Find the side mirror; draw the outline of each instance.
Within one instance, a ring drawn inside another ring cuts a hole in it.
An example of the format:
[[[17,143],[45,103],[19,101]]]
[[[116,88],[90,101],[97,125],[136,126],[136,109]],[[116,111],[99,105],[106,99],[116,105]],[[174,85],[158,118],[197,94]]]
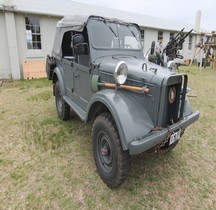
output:
[[[74,49],[74,53],[78,55],[83,54],[84,54],[85,48],[84,43],[83,45],[84,39],[82,34],[75,34],[72,39],[72,45]]]
[[[74,47],[74,50],[75,54],[79,55],[84,54],[85,49],[85,45],[84,47],[83,43],[78,43],[80,44],[76,44]]]

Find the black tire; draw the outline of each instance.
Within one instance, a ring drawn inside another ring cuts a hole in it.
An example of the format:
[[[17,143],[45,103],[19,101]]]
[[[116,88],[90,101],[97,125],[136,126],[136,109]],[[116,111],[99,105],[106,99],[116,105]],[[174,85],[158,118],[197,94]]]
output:
[[[120,141],[119,135],[114,121],[112,117],[109,113],[102,113],[95,119],[92,130],[92,139],[93,153],[97,170],[100,176],[103,181],[107,186],[111,188],[115,188],[121,185],[125,180],[128,176],[130,171],[130,156],[128,150],[126,151],[123,150]]]
[[[61,88],[60,87],[59,82],[58,80],[55,84],[55,95],[56,107],[58,115],[59,118],[63,120],[68,120],[70,116],[70,109],[69,105],[65,102],[62,96]]]

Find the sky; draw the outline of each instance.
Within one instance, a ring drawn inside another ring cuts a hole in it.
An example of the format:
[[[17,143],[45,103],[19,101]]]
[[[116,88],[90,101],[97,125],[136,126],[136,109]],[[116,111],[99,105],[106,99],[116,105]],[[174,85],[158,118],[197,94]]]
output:
[[[214,30],[216,32],[216,0],[186,0],[188,1],[182,0],[72,0],[74,1],[89,4],[101,6],[111,8],[133,12],[156,17],[160,17],[164,19],[169,19],[180,22],[185,23],[195,24],[196,13],[199,9],[201,12],[201,27],[202,31],[206,31],[210,32]]]

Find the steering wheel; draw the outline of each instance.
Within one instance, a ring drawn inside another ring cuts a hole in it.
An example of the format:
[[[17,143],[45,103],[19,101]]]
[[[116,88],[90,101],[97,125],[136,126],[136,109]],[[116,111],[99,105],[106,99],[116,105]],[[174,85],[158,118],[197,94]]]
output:
[[[129,44],[125,44],[124,47],[128,49],[132,49],[132,46]]]

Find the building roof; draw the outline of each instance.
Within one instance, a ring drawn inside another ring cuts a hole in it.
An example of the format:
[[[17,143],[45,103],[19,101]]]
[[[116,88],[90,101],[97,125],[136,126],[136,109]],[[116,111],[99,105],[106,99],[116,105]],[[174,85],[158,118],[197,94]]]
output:
[[[0,0],[0,9],[3,10],[11,9],[16,12],[21,12],[29,14],[39,14],[53,16],[64,16],[69,14],[72,15],[80,14],[88,16],[91,15],[95,15],[104,16],[112,18],[117,18],[127,22],[132,22],[136,23],[140,26],[148,28],[155,28],[160,30],[178,31],[184,28],[186,32],[191,30],[194,26],[191,24],[179,22],[174,21],[155,17],[142,14],[125,11],[121,10],[113,9],[92,5],[80,3],[69,0]]]

